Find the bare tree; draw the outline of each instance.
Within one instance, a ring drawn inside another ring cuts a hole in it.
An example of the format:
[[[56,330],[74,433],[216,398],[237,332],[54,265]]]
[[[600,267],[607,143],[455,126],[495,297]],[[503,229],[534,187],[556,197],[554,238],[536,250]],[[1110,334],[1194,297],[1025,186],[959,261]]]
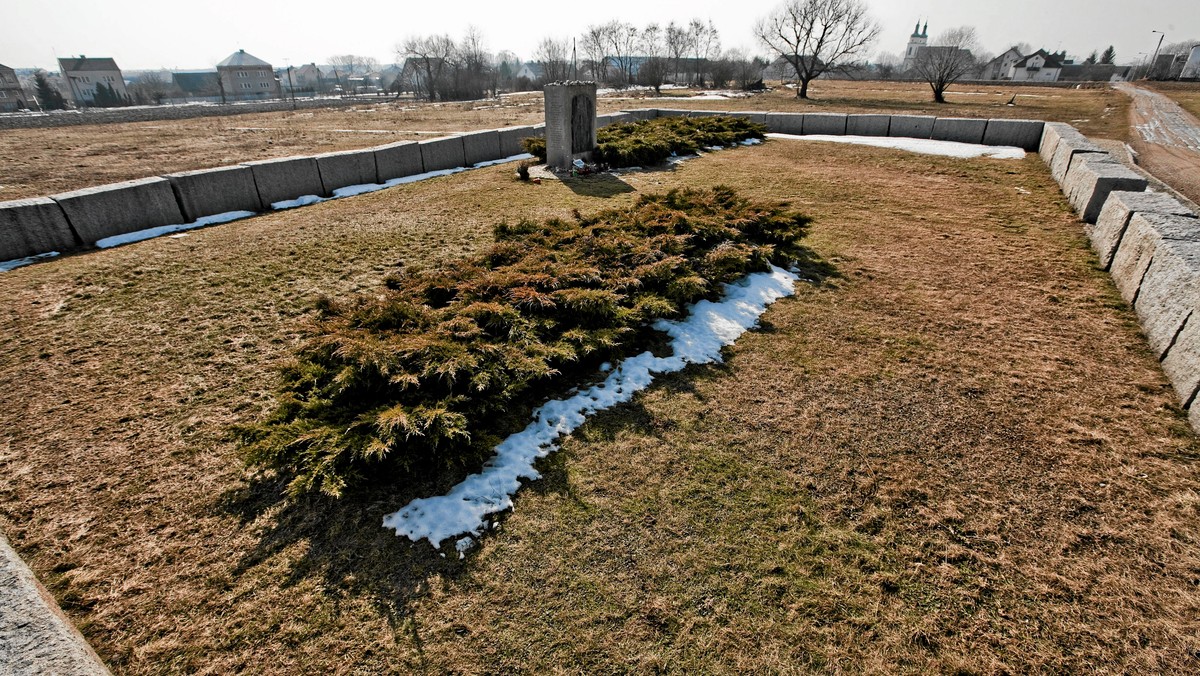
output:
[[[913,64],[913,70],[930,85],[936,103],[945,103],[944,93],[949,86],[967,74],[977,69],[978,64],[971,50],[978,49],[975,28],[963,26],[951,29],[939,36],[932,45],[919,50]]]
[[[879,26],[869,15],[862,0],[788,0],[769,15],[758,21],[755,30],[756,36],[764,45],[790,65],[800,83],[797,93],[798,98],[806,99],[809,83],[829,70],[861,53],[879,34]]]
[[[681,67],[682,62],[692,50],[690,34],[686,27],[679,26],[672,22],[667,26],[665,33],[665,45],[667,57],[671,60],[672,70],[676,84],[680,81]]]
[[[612,83],[619,86],[625,86],[632,83],[634,66],[633,57],[639,43],[639,31],[635,25],[615,20],[606,24],[604,32],[608,41],[608,55],[612,57],[617,74]]]
[[[349,54],[337,55],[329,57],[329,63],[335,67],[340,73],[347,76],[362,75],[378,70],[379,66],[378,60],[372,57]]]
[[[567,41],[546,37],[539,43],[534,53],[534,61],[540,65],[543,71],[543,78],[545,82],[553,82],[566,80],[570,77],[569,48]]]
[[[638,72],[638,82],[643,85],[653,87],[656,93],[660,93],[668,72],[668,63],[666,57],[665,31],[657,23],[651,23],[641,31],[639,52],[647,58],[642,64]]]
[[[689,24],[688,28],[690,44],[695,61],[695,67],[699,86],[704,87],[709,60],[718,57],[721,51],[720,36],[715,26],[710,20],[707,24],[699,19],[693,19]]]
[[[609,41],[609,33],[611,24],[589,26],[581,40],[581,45],[584,52],[586,62],[590,67],[593,79],[598,82],[607,80],[608,63],[607,52]]]
[[[171,92],[173,87],[168,73],[160,71],[146,71],[138,76],[128,87],[129,92],[135,102],[139,104],[150,104],[161,105]]]
[[[414,90],[422,90],[428,100],[432,101],[445,86],[444,78],[449,60],[454,55],[456,48],[454,41],[447,35],[441,35],[408,37],[396,50],[397,55],[411,60],[414,64],[413,83]]]
[[[876,55],[875,62],[876,73],[879,79],[885,80],[889,80],[895,77],[901,66],[902,60],[898,55],[888,52],[881,52]]]

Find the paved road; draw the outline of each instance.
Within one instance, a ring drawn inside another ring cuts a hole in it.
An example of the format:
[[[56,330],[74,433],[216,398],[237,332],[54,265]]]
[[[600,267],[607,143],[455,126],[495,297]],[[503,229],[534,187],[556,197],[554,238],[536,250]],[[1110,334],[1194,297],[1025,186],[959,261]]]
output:
[[[1134,104],[1131,111],[1132,123],[1137,133],[1131,144],[1139,156],[1138,163],[1157,178],[1179,191],[1194,202],[1200,202],[1200,121],[1166,96],[1125,82],[1117,87],[1132,98]]]

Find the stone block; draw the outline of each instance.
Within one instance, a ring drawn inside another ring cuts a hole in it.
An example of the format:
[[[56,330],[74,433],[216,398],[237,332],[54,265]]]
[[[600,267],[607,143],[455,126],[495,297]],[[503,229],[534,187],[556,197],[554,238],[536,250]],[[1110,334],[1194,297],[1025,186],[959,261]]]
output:
[[[569,169],[574,160],[590,160],[597,144],[596,110],[597,104],[597,88],[594,82],[551,83],[544,86],[547,164],[561,170]]]
[[[153,177],[94,187],[50,196],[62,208],[71,226],[85,244],[92,244],[105,238],[166,225],[181,224],[186,222],[170,184],[166,178]]]
[[[1192,307],[1188,316],[1175,337],[1174,342],[1161,362],[1164,372],[1168,377],[1175,389],[1181,405],[1190,405],[1193,411],[1197,410],[1195,401],[1200,390],[1200,314],[1196,307]]]
[[[657,109],[635,109],[633,110],[621,111],[632,116],[637,121],[642,121],[655,118],[659,115]]]
[[[867,136],[877,136],[884,137],[888,136],[891,120],[891,115],[867,114],[852,114],[847,116],[846,135]]]
[[[377,176],[377,183],[383,183],[392,179],[420,174],[424,172],[420,147],[418,143],[411,141],[402,141],[374,148]]]
[[[481,162],[494,161],[502,158],[499,132],[495,130],[485,130],[465,134],[461,136],[463,145],[465,160],[465,166],[469,167]]]
[[[535,129],[531,126],[515,127],[503,128],[498,130],[500,141],[501,152],[503,157],[509,157],[526,152],[522,145],[522,140],[525,138],[538,136]]]
[[[314,155],[325,194],[332,194],[336,189],[354,185],[372,184],[378,182],[374,148],[367,149],[333,152]]]
[[[656,109],[657,113],[657,117],[685,117],[694,111],[683,109],[670,109],[660,108]]]
[[[1140,286],[1134,306],[1154,355],[1162,360],[1169,356],[1185,324],[1200,306],[1200,230],[1196,240],[1160,239]],[[1186,380],[1193,384],[1186,396],[1191,396],[1198,374],[1187,376]],[[1177,358],[1174,363],[1178,364],[1187,359]],[[1200,323],[1200,316],[1195,316],[1195,320]]]
[[[1029,151],[1038,151],[1043,134],[1045,122],[1037,120],[998,119],[989,119],[987,124],[982,143],[991,146],[1013,146]]]
[[[1087,154],[1073,162],[1063,187],[1068,200],[1085,223],[1095,223],[1108,196],[1113,190],[1130,191],[1145,191],[1149,181],[1124,165],[1107,159],[1092,158]]]
[[[425,172],[437,171],[466,166],[465,161],[465,152],[461,136],[453,136],[423,141],[419,143],[421,151],[423,165]]]
[[[749,120],[749,121],[757,124],[766,125],[767,123],[767,113],[763,112],[747,111],[728,112],[727,115],[732,117]]]
[[[897,115],[891,115],[888,137],[931,138],[936,118],[931,116]]]
[[[1065,136],[1080,141],[1086,141],[1085,137],[1072,126],[1066,123],[1056,122],[1049,122],[1044,124],[1042,136],[1039,145],[1039,153],[1043,161],[1047,166],[1051,165],[1060,139]]]
[[[252,169],[256,186],[264,209],[270,208],[272,204],[308,195],[326,196],[316,159],[312,157],[298,156],[243,163]]]
[[[1145,276],[1160,244],[1166,239],[1193,240],[1200,241],[1200,220],[1181,216],[1144,212],[1133,214],[1110,265],[1110,274],[1123,299],[1129,303],[1135,305]]]
[[[40,197],[12,201],[0,202],[0,261],[13,260],[46,253],[70,251],[78,246],[65,214],[58,204],[49,198]]]
[[[804,114],[800,113],[779,113],[771,112],[766,114],[766,122],[769,132],[796,135],[801,135],[803,132],[803,126]]]
[[[700,117],[729,116],[729,111],[709,110],[688,110],[685,117],[693,118]]]
[[[1186,216],[1193,215],[1190,210],[1176,199],[1164,193],[1113,191],[1109,195],[1102,208],[1095,224],[1085,225],[1085,230],[1103,268],[1108,269],[1124,235],[1131,218],[1135,213],[1145,212]]]
[[[1065,181],[1073,163],[1086,154],[1101,154],[1106,158],[1110,157],[1104,150],[1071,128],[1064,132],[1060,130],[1060,136],[1054,146],[1051,158],[1048,164],[1053,178],[1065,189]]]
[[[982,143],[988,120],[983,119],[963,118],[944,118],[938,117],[935,121],[930,139],[975,144]]]
[[[843,113],[804,113],[803,118],[803,135],[845,135],[847,126],[847,115]]]
[[[168,174],[162,176],[169,181],[181,208],[185,222],[193,222],[202,217],[234,211],[262,212],[263,208],[255,183],[252,169],[247,166],[238,165]]]
[[[636,121],[636,119],[632,114],[621,112],[616,112],[597,116],[597,128],[601,128],[611,124],[628,123]]]

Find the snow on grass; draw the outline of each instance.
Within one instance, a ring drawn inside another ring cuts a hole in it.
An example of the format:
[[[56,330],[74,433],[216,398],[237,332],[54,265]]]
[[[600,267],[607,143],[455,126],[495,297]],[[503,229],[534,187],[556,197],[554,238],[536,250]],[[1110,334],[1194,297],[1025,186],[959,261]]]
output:
[[[191,223],[161,226],[101,239],[94,243],[96,247],[103,249],[145,240],[173,233],[216,224],[224,223],[256,215],[250,211],[233,211],[200,218]]]
[[[754,324],[773,301],[793,294],[798,275],[774,266],[769,272],[751,274],[737,283],[725,285],[723,298],[719,302],[703,301],[693,304],[686,319],[679,321],[659,320],[653,327],[671,336],[671,355],[658,358],[648,351],[627,359],[611,370],[605,380],[568,398],[549,401],[534,412],[534,419],[525,429],[508,437],[496,447],[495,454],[479,473],[471,475],[444,495],[417,499],[383,519],[383,525],[416,542],[424,538],[437,548],[446,540],[460,535],[455,544],[461,558],[487,526],[487,516],[509,509],[522,479],[534,480],[540,477],[533,463],[558,449],[557,440],[582,425],[588,415],[627,401],[653,381],[655,374],[681,371],[686,365],[721,362],[721,347],[731,344]]]
[[[23,258],[4,261],[0,261],[0,272],[7,272],[17,268],[33,264],[38,261],[59,256],[59,252],[55,251],[40,254]]]
[[[768,133],[768,138],[854,144],[903,150],[917,153],[961,158],[988,157],[998,159],[1024,159],[1025,151],[1020,148],[1008,146],[993,146],[947,141],[901,137],[877,137],[846,135],[799,135],[775,133]]]

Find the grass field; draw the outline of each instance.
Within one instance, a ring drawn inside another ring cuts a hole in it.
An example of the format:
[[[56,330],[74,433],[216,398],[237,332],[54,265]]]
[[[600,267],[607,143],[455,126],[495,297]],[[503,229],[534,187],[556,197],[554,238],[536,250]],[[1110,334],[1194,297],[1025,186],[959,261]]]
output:
[[[1192,82],[1154,82],[1145,84],[1149,87],[1169,97],[1198,119],[1200,119],[1200,83]]]
[[[280,673],[678,671],[721,672],[1195,672],[1200,666],[1199,447],[1135,321],[1086,246],[1081,227],[1035,154],[1022,161],[955,160],[841,145],[772,141],[688,161],[674,170],[537,185],[514,182],[511,166],[490,168],[20,269],[0,276],[0,474],[0,526],[116,673]],[[392,266],[443,266],[485,245],[493,222],[585,212],[632,201],[639,192],[721,183],[759,200],[784,199],[815,217],[810,246],[837,271],[776,304],[718,367],[688,369],[589,423],[542,466],[544,478],[519,493],[515,511],[462,562],[399,539],[379,525],[383,515],[456,479],[442,475],[418,486],[382,486],[337,503],[280,501],[281,484],[249,476],[240,468],[228,427],[255,419],[269,408],[274,366],[297,344],[315,298],[376,290]]]
[[[459,131],[543,122],[544,116],[540,92],[491,101],[445,104],[382,104],[357,107],[183,120],[21,130],[0,130],[0,164],[6,168],[0,179],[0,201],[50,194],[105,183],[268,158],[368,147],[401,140],[417,140]],[[819,81],[812,86],[810,102],[797,101],[793,91],[783,88],[745,98],[722,100],[688,100],[669,90],[664,97],[614,95],[600,99],[600,113],[635,107],[684,107],[719,110],[898,112],[974,117],[1010,117],[1069,121],[1088,134],[1126,141],[1128,98],[1112,90],[985,86],[960,86],[950,89],[947,105],[935,105],[925,84],[908,83]],[[1016,93],[1016,106],[1004,105]]]

